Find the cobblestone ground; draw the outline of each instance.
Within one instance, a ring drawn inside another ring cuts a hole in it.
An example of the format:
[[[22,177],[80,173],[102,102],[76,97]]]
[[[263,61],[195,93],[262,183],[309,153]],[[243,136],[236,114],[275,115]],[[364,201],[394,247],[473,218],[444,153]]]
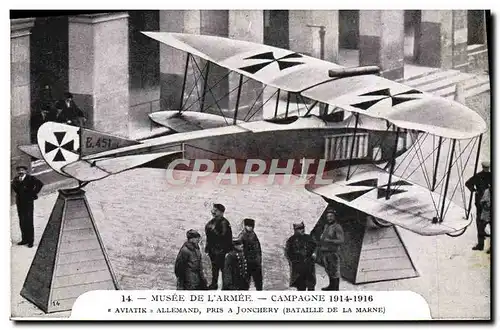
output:
[[[139,169],[123,173],[86,186],[87,197],[121,289],[175,289],[173,266],[177,253],[185,239],[185,232],[192,228],[202,231],[209,218],[212,203],[221,203],[227,206],[226,216],[230,221],[234,231],[242,230],[241,220],[245,217],[251,217],[257,220],[256,228],[263,250],[264,290],[288,290],[289,270],[283,251],[284,243],[292,233],[292,222],[299,220],[304,221],[306,228],[311,229],[326,206],[322,198],[306,191],[302,186],[284,185],[250,185],[240,186],[207,184],[196,186],[175,186],[168,184],[166,170]],[[447,236],[425,237],[400,229],[400,233],[420,275],[416,278],[359,285],[354,285],[342,280],[340,290],[408,290],[416,292],[423,296],[429,304],[433,318],[457,319],[490,318],[490,257],[484,252],[471,251],[471,247],[476,243],[476,225],[471,225],[464,235],[453,239]],[[11,248],[12,272],[12,316],[41,317],[45,314],[19,295],[23,283],[56,198],[57,194],[53,193],[39,198],[35,206],[35,248],[30,249],[13,244]],[[411,161],[409,157],[401,166],[401,170],[408,164],[408,173],[415,170],[412,181],[425,185],[425,176],[416,166],[418,158]],[[20,239],[16,206],[11,206],[11,236],[14,244]],[[327,285],[327,279],[323,269],[317,266],[318,289]],[[489,136],[483,140],[481,159],[489,159]],[[486,108],[484,97],[470,100],[469,107]],[[427,155],[432,148],[432,136],[422,143],[423,155]],[[474,153],[463,175],[467,179],[473,172]],[[458,189],[452,199],[461,205],[463,196]],[[460,146],[464,162],[467,156],[466,143],[461,142]],[[207,278],[209,278],[209,260],[205,254],[204,262]],[[49,317],[68,317],[69,312],[47,315]],[[450,187],[454,187],[459,177],[455,174],[450,183]],[[489,124],[489,112],[479,111]],[[446,164],[443,160],[438,172],[444,173]],[[442,149],[448,151],[448,143]],[[427,165],[433,164],[429,158]]]
[[[264,290],[288,290],[289,268],[283,253],[284,242],[292,233],[291,224],[298,219],[302,220],[310,230],[326,206],[322,198],[307,192],[300,186],[271,186],[259,185],[247,186],[213,185],[183,187],[168,185],[166,171],[141,169],[124,173],[86,186],[87,197],[120,285],[122,289],[176,289],[173,265],[177,253],[185,238],[185,232],[191,228],[203,231],[204,224],[208,221],[211,204],[215,202],[223,203],[227,208],[226,215],[235,231],[242,229],[241,220],[245,217],[254,217],[257,221],[256,232],[260,238],[263,249]],[[429,303],[433,317],[448,318],[489,318],[490,290],[490,264],[488,254],[470,251],[475,240],[476,230],[472,227],[460,238],[438,237],[424,237],[402,230],[401,235],[420,274],[419,278],[359,285],[353,285],[345,281],[341,282],[341,290],[410,290],[421,294]],[[43,316],[42,312],[19,295],[25,277],[34,254],[35,250],[12,245],[12,316]],[[39,198],[35,209],[36,237],[40,238],[56,198],[56,193]],[[17,242],[20,236],[17,224],[17,217],[14,206],[11,214],[13,242]],[[327,280],[322,267],[318,267],[318,288],[326,286]],[[206,255],[204,261],[206,272],[209,279],[209,263]],[[68,316],[68,312],[51,314],[50,316]]]

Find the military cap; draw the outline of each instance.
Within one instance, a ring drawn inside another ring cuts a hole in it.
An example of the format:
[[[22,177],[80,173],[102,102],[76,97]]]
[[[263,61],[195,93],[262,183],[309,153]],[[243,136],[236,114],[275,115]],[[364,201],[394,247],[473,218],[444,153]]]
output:
[[[28,167],[24,165],[18,165],[17,167],[16,165],[16,170],[23,169],[27,171],[28,169]]]
[[[65,98],[73,98],[73,97],[72,93],[68,92],[67,92],[65,93],[64,94]]]
[[[224,205],[220,204],[213,204],[213,207],[218,210],[222,212],[225,212],[225,208]]]
[[[234,246],[235,245],[236,247],[236,245],[240,245],[243,244],[242,239],[238,237],[237,238],[233,238],[232,242]]]
[[[244,226],[248,226],[255,227],[255,220],[249,218],[245,218],[244,221]]]
[[[326,210],[326,214],[332,213],[336,215],[338,214],[337,210],[331,207],[330,207]]]
[[[483,168],[490,168],[490,162],[488,161],[483,161],[481,164]]]
[[[191,229],[187,231],[186,235],[188,239],[201,237],[201,236],[196,230],[192,229]]]
[[[293,224],[293,226],[294,230],[303,229],[305,228],[305,226],[303,222],[299,223],[297,223]]]

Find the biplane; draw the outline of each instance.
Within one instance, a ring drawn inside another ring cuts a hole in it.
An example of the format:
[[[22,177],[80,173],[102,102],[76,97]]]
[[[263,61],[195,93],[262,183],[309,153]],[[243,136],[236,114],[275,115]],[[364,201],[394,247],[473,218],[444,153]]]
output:
[[[307,190],[324,198],[373,216],[379,224],[391,223],[421,235],[461,235],[471,223],[471,196],[466,195],[463,176],[469,163],[475,160],[474,173],[479,162],[481,139],[487,128],[485,121],[474,111],[455,101],[435,96],[381,77],[376,67],[345,68],[329,62],[288,50],[261,44],[213,36],[160,32],[143,32],[147,36],[187,54],[179,108],[152,113],[149,119],[171,130],[169,135],[135,141],[85,128],[50,122],[43,124],[38,131],[38,147],[26,146],[19,148],[34,157],[42,157],[54,171],[78,180],[81,185],[138,167],[163,167],[178,159],[211,159],[218,165],[213,171],[220,171],[226,159],[235,159],[239,174],[246,170],[245,161],[249,159],[262,159],[269,165],[275,158],[281,161],[311,159],[317,164],[324,159],[327,165],[322,174],[328,179],[328,183],[316,184],[314,179],[304,186]],[[218,82],[209,85],[210,69],[235,75],[232,80],[233,110],[221,109],[214,91]],[[243,87],[250,81],[254,84],[251,91],[257,98],[252,106],[240,107]],[[417,172],[426,184],[422,185],[412,179]],[[429,151],[422,148],[425,140],[433,140]],[[457,190],[462,194],[462,205],[454,200]],[[260,110],[262,119],[250,120]],[[198,74],[194,80],[188,73]],[[294,173],[301,173],[299,164]]]

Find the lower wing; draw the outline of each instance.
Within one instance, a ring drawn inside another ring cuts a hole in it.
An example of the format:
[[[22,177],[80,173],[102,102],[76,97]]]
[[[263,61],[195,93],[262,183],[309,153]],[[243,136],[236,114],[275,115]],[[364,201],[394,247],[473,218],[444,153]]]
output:
[[[441,210],[442,196],[423,187],[393,175],[389,191],[387,186],[389,174],[373,165],[364,165],[357,168],[350,179],[346,181],[347,167],[336,169],[324,174],[321,183],[316,176],[306,185],[306,189],[327,199],[343,204],[421,235],[428,236],[456,233],[470,225],[472,219],[467,219],[465,209],[452,201],[446,199],[443,221],[438,223],[433,223],[433,219],[439,216]]]

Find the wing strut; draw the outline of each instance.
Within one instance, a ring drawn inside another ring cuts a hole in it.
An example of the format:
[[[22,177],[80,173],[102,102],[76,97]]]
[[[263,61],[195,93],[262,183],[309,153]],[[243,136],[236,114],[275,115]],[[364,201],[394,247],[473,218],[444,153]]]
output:
[[[274,118],[276,118],[278,113],[278,107],[279,103],[280,91],[282,90],[278,89],[277,94],[276,100],[275,111]]]
[[[350,176],[351,164],[352,161],[355,144],[356,138],[356,134],[358,126],[359,119],[359,115],[357,112],[355,115],[355,123],[353,135],[353,138],[351,146],[349,161],[347,175],[347,179],[345,180],[349,180]]]
[[[188,70],[189,66],[190,58],[191,54],[189,53],[187,53],[185,69],[184,74],[183,82],[181,91],[180,104],[179,108],[179,112],[181,112],[183,107],[184,96],[186,83]]]
[[[446,201],[446,197],[449,184],[449,182],[451,175],[451,171],[453,164],[453,159],[456,142],[456,139],[453,139],[453,142],[451,148],[450,158],[449,162],[448,169],[443,196],[443,201],[441,209],[441,214],[439,218],[439,222],[441,223],[443,221],[445,205]]]
[[[432,184],[431,191],[434,191],[436,187],[437,174],[438,170],[439,161],[442,143],[442,137],[439,137],[437,154],[435,166],[433,175],[433,179]]]
[[[206,97],[208,80],[210,65],[210,61],[207,62],[207,63],[205,75],[204,80],[203,92],[201,101],[200,112],[204,112],[205,98]]]
[[[393,155],[392,155],[388,181],[386,192],[386,199],[387,201],[390,197],[390,187],[394,170],[395,164],[396,163],[395,158],[397,153],[397,149],[399,136],[399,127],[396,127],[396,136],[395,143],[393,151]]]
[[[240,74],[237,96],[236,102],[234,115],[233,120],[233,125],[235,125],[237,121],[237,117],[239,105],[241,93],[243,79],[243,75]]]
[[[290,92],[288,92],[287,95],[287,102],[286,107],[285,118],[289,117],[288,116],[288,114],[290,99]]]
[[[479,160],[481,147],[482,139],[483,135],[482,133],[479,137],[479,141],[478,146],[476,158],[474,170],[474,175],[476,175],[478,167]],[[467,210],[467,220],[469,217],[472,205],[472,201],[474,193],[472,191],[470,195],[469,204]]]

